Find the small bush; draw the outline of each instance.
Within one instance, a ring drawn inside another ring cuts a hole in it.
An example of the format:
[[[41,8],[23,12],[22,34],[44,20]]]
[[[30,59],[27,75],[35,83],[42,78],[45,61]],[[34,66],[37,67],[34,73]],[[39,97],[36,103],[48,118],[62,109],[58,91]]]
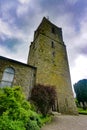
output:
[[[36,123],[32,123],[34,128],[34,126],[37,128],[38,128],[38,129],[37,129],[35,129],[36,130],[39,130],[40,125],[42,125],[41,122],[39,115],[33,110],[31,109],[33,108],[31,104],[25,99],[21,89],[21,87],[12,87],[14,88],[8,87],[4,87],[6,88],[0,89],[0,130],[26,130],[27,125],[29,122],[29,120],[31,124],[31,122],[35,122]],[[31,128],[29,124],[28,127],[28,129],[30,130],[35,130],[33,128]]]
[[[51,122],[52,118],[52,116],[50,115],[46,115],[45,117],[42,115],[40,116],[42,124],[46,124],[47,122]]]
[[[26,130],[22,121],[16,120],[15,121],[11,120],[10,120],[8,116],[1,116],[0,119],[0,130]]]
[[[41,112],[45,117],[49,111],[54,104],[56,97],[56,92],[54,88],[55,87],[46,86],[42,85],[38,84],[40,85],[36,85],[32,90],[31,95],[31,100],[33,100],[37,107],[40,112]]]
[[[33,120],[29,120],[26,126],[26,130],[40,130],[40,128],[37,124],[37,122]]]

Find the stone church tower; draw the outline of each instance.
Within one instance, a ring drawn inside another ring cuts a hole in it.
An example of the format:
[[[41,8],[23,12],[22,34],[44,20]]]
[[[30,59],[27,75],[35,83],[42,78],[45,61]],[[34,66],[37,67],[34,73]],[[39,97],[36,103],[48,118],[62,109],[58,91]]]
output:
[[[56,88],[57,94],[57,101],[55,101],[55,106],[57,111],[61,113],[68,114],[77,114],[77,110],[74,101],[72,90],[70,76],[69,67],[67,58],[66,47],[63,41],[62,33],[62,29],[53,24],[47,19],[44,17],[41,23],[35,32],[33,41],[30,46],[30,50],[28,60],[28,64],[33,66],[37,67],[36,80],[36,84],[48,85],[53,86]]]

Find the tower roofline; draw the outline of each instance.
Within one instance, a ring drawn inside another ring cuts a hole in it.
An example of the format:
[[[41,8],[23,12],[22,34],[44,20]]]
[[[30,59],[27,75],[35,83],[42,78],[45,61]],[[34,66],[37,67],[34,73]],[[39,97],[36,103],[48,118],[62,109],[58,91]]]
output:
[[[38,30],[41,25],[45,22],[49,23],[50,25],[54,26],[59,29],[62,30],[62,28],[57,26],[54,24],[44,16],[41,22],[35,31]]]
[[[62,29],[62,28],[57,26],[50,21],[50,20],[45,17],[43,17],[42,22],[44,20],[51,24],[51,25],[56,27],[57,28]]]

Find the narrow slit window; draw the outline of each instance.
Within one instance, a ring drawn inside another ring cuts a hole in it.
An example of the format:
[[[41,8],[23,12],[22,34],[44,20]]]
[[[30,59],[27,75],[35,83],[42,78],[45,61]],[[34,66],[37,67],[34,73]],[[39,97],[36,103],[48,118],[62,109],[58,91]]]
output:
[[[54,48],[55,48],[53,40],[51,43],[51,47]]]
[[[52,52],[53,57],[55,57],[55,52]]]
[[[55,29],[56,28],[52,27],[52,33],[55,34]]]

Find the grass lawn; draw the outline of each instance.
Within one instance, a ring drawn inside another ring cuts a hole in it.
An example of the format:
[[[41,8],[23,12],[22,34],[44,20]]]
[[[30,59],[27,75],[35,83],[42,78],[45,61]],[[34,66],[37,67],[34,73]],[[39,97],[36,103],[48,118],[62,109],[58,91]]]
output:
[[[82,114],[87,115],[87,109],[85,110],[81,109],[83,108],[78,108],[79,115],[80,114]]]

